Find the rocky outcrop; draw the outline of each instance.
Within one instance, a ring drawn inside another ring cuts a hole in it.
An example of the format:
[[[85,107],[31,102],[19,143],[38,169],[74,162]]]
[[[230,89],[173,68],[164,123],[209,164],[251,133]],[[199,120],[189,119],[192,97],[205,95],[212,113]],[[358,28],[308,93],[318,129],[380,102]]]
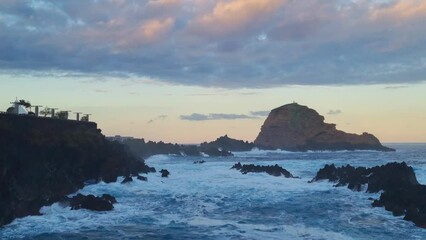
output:
[[[291,151],[324,150],[366,150],[393,151],[392,149],[382,146],[379,140],[373,135],[365,132],[361,135],[346,133],[336,129],[335,124],[324,123],[324,117],[320,115],[314,110],[296,103],[281,106],[271,111],[261,128],[261,131],[254,142],[259,148],[268,149],[281,149]]]
[[[95,196],[91,194],[86,196],[81,194],[76,194],[78,195],[66,199],[65,202],[69,202],[69,204],[71,208],[71,210],[86,209],[94,211],[110,211],[114,208],[112,204],[117,203],[116,199],[112,196],[108,194],[103,194],[102,196],[98,197]]]
[[[336,168],[334,164],[325,166],[324,168],[320,169],[315,177],[311,182],[322,180],[327,180],[338,183],[334,186],[346,186],[350,189],[357,191],[362,191],[362,186],[366,186],[366,192],[376,192],[383,191],[379,199],[374,201],[372,205],[375,207],[385,207],[385,209],[392,212],[396,216],[406,215],[403,219],[414,222],[417,226],[426,227],[426,186],[418,183],[412,167],[407,166],[405,162],[400,163],[388,163],[388,164],[371,168],[359,167],[356,168],[349,165]]]
[[[107,141],[95,123],[24,116],[0,114],[0,225],[6,224],[17,218],[29,215],[38,215],[41,207],[60,200],[65,196],[74,192],[83,187],[85,183],[102,181],[109,182],[116,181],[118,176],[134,175],[140,172],[152,172],[156,170],[147,166],[144,162],[133,157],[121,144]]]
[[[231,167],[231,169],[235,169],[240,171],[242,174],[246,174],[250,172],[258,173],[263,172],[276,177],[283,176],[286,178],[294,178],[294,177],[290,172],[276,164],[277,165],[267,166],[263,166],[251,164],[245,165],[247,164],[242,165],[239,161]]]
[[[201,149],[214,148],[221,149],[223,150],[236,152],[243,151],[248,151],[252,150],[255,146],[254,143],[249,143],[248,141],[238,140],[230,138],[226,135],[216,139],[215,141],[209,142],[205,142],[199,145]]]
[[[217,147],[208,145],[202,146],[204,147],[193,145],[182,145],[169,143],[149,141],[147,142],[143,139],[132,138],[116,136],[117,137],[109,137],[108,139],[115,142],[119,142],[127,146],[128,150],[133,154],[142,158],[146,158],[154,155],[163,154],[167,154],[186,156],[202,156],[203,153],[208,155],[212,157],[223,156],[232,156],[232,153],[224,149],[220,149]]]
[[[161,177],[163,177],[164,178],[169,176],[170,174],[170,173],[167,169],[163,169],[159,172],[161,173]]]

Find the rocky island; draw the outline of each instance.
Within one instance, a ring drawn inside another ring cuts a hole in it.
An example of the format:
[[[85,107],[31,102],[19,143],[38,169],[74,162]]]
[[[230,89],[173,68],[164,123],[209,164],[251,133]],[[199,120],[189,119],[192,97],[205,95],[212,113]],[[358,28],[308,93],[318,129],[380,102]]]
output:
[[[292,103],[273,109],[268,116],[263,125],[259,134],[253,144],[262,149],[279,149],[291,151],[326,150],[336,151],[337,150],[366,150],[389,151],[395,150],[384,146],[380,142],[374,135],[367,133],[361,135],[348,133],[336,129],[336,124],[324,123],[324,117],[320,115],[314,110],[306,106],[300,105],[296,103]]]

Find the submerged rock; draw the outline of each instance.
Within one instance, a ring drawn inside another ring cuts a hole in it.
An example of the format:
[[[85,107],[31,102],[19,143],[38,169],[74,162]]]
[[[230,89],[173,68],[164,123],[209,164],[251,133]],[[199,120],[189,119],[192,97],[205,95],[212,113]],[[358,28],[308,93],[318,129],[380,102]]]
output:
[[[167,177],[171,174],[170,173],[168,170],[164,169],[163,169],[159,172],[161,173],[161,177]]]
[[[417,226],[426,228],[426,186],[418,184],[413,168],[409,166],[404,162],[400,163],[395,162],[384,165],[371,168],[359,167],[355,168],[349,165],[336,168],[334,164],[326,166],[318,171],[317,175],[310,182],[322,180],[327,180],[338,183],[334,186],[343,186],[347,185],[351,190],[362,191],[361,185],[367,184],[367,192],[377,192],[382,191],[380,198],[372,203],[372,207],[385,207],[386,210],[392,212],[394,216],[400,216],[405,215],[404,219],[410,221],[414,222]]]
[[[69,203],[71,207],[71,210],[86,209],[94,211],[109,211],[113,209],[113,204],[117,202],[115,198],[112,196],[108,194],[104,194],[100,197],[96,197],[92,195],[91,194],[86,196],[81,194],[76,194],[78,195],[71,197],[73,198],[68,198]]]
[[[374,135],[367,133],[360,135],[346,133],[337,129],[335,124],[324,123],[324,117],[320,115],[314,110],[296,103],[291,103],[272,110],[265,121],[258,136],[254,142],[259,148],[268,149],[280,149],[292,151],[323,150],[366,150],[393,151],[392,149],[382,146],[379,140]]]
[[[239,162],[232,166],[231,169],[235,169],[240,171],[242,174],[246,174],[249,172],[253,172],[257,173],[262,172],[268,173],[269,175],[276,176],[276,177],[283,176],[287,178],[294,178],[294,177],[290,172],[276,164],[277,165],[267,166],[263,166],[251,164],[245,165],[243,165]]]
[[[200,161],[195,161],[192,163],[197,164],[202,164],[206,162],[203,160],[198,160]]]

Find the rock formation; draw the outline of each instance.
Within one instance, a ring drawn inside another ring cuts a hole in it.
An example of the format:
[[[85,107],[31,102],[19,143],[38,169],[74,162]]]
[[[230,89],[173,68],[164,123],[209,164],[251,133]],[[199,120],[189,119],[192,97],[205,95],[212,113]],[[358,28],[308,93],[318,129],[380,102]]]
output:
[[[230,138],[226,135],[215,139],[217,140],[208,143],[206,142],[202,143],[200,146],[201,149],[214,148],[222,149],[222,150],[238,152],[241,151],[248,151],[252,150],[255,146],[254,143],[250,143],[247,141],[239,140]]]
[[[162,177],[165,178],[163,177],[167,178],[170,174],[170,172],[166,169],[162,169],[161,171],[160,169],[161,177]]]
[[[112,196],[108,194],[104,194],[100,197],[94,197],[96,196],[90,194],[86,196],[81,194],[77,194],[77,195],[70,198],[67,198],[65,201],[69,202],[70,208],[71,206],[71,210],[86,209],[94,211],[110,211],[114,208],[112,204],[117,203],[116,199]]]
[[[221,156],[232,156],[232,153],[224,149],[220,149],[216,146],[205,145],[201,146],[191,145],[184,145],[168,143],[165,143],[161,141],[157,142],[151,141],[146,142],[142,139],[123,137],[118,136],[107,138],[110,140],[119,142],[127,146],[128,150],[134,155],[142,158],[146,158],[154,155],[163,154],[169,154],[187,156],[202,156],[203,153],[208,155],[212,157]]]
[[[256,172],[254,173],[264,172],[270,175],[278,177],[280,176],[284,176],[286,178],[294,178],[294,177],[290,172],[276,164],[277,165],[269,166],[263,166],[251,164],[246,165],[246,164],[243,165],[239,162],[235,164],[234,165],[231,169],[235,169],[240,171],[242,174],[246,174],[249,172]]]
[[[60,200],[65,196],[74,192],[83,187],[86,182],[95,183],[99,181],[111,182],[116,181],[118,176],[125,176],[134,175],[140,172],[152,172],[156,170],[147,166],[143,161],[139,160],[125,150],[124,146],[118,143],[107,141],[95,123],[17,115],[5,114],[0,114],[0,226],[11,222],[13,219],[30,215],[39,215],[39,209],[43,206],[48,205]]]
[[[426,228],[426,186],[418,184],[414,171],[412,167],[407,166],[405,162],[399,163],[394,162],[384,165],[371,168],[359,167],[356,168],[349,165],[337,168],[332,164],[320,169],[315,177],[311,182],[317,181],[325,179],[337,183],[335,186],[346,186],[355,191],[361,191],[364,184],[367,192],[376,192],[383,191],[379,199],[374,201],[372,205],[375,207],[385,207],[386,211],[391,211],[396,216],[406,215],[403,219],[414,222],[417,226]]]
[[[281,106],[271,111],[261,128],[261,131],[254,142],[259,148],[266,149],[279,149],[293,151],[322,150],[366,150],[393,151],[392,149],[382,146],[379,140],[371,134],[365,132],[361,135],[346,133],[337,129],[335,124],[324,123],[324,117],[320,115],[314,110],[296,103]]]

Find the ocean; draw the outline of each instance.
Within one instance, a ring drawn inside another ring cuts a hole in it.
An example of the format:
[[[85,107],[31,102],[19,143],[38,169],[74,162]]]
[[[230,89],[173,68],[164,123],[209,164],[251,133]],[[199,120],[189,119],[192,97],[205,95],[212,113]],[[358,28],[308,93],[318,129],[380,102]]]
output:
[[[370,198],[379,198],[379,193],[354,192],[345,187],[333,187],[333,183],[326,181],[308,183],[325,164],[363,166],[368,167],[380,165],[390,162],[405,162],[414,168],[418,181],[426,185],[426,144],[387,144],[388,147],[396,148],[397,152],[354,151],[296,153],[283,151],[269,151],[253,150],[249,152],[235,153],[235,157],[219,158],[168,156],[163,155],[153,156],[145,161],[158,170],[167,169],[171,172],[169,178],[161,178],[159,173],[148,174],[148,181],[144,182],[136,180],[127,184],[113,183],[107,184],[103,182],[85,187],[78,193],[100,195],[106,193],[115,196],[118,202],[110,212],[94,212],[86,210],[72,210],[57,203],[41,209],[42,215],[18,219],[0,229],[0,239],[80,239],[217,239],[390,239],[426,239],[426,229],[415,227],[413,223],[394,216],[383,208],[372,208]],[[231,168],[237,162],[264,165],[278,164],[300,178],[290,179],[268,175],[264,173],[249,173],[245,175]],[[204,164],[194,164],[193,161],[206,160]]]

